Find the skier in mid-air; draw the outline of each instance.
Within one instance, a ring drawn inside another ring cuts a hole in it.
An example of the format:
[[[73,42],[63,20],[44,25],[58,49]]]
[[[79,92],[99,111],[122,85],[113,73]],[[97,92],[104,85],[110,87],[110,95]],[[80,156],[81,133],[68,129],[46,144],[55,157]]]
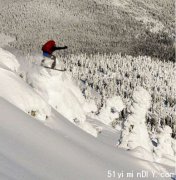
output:
[[[51,69],[54,69],[56,65],[56,56],[53,55],[53,52],[57,50],[67,49],[67,46],[61,47],[56,47],[56,44],[54,40],[49,40],[49,41],[45,43],[42,47],[43,55],[45,57],[51,58],[53,61],[54,59],[54,61],[51,66]],[[42,61],[42,65],[44,63],[45,59],[43,59]]]

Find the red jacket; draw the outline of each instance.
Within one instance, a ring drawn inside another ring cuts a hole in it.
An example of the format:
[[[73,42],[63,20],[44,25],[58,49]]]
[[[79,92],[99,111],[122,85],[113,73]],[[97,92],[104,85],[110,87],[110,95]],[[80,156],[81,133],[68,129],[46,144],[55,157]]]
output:
[[[55,41],[51,40],[49,41],[43,45],[42,50],[44,52],[48,52],[46,53],[52,54],[54,50],[54,47],[56,47],[56,45]]]
[[[56,45],[55,41],[51,40],[49,41],[43,45],[42,50],[42,51],[51,55],[55,50],[58,50],[67,49],[67,46],[61,47],[56,47]]]

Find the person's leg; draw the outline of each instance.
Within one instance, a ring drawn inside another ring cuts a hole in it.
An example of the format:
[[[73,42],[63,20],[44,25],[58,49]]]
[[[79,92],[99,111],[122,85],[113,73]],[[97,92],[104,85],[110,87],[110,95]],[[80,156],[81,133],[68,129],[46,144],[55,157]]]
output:
[[[54,69],[56,65],[56,56],[52,55],[51,57],[52,61],[53,59],[54,61],[51,66],[51,69]]]
[[[47,52],[43,52],[43,60],[41,62],[41,66],[45,66],[44,65],[46,58],[50,58],[52,56]]]

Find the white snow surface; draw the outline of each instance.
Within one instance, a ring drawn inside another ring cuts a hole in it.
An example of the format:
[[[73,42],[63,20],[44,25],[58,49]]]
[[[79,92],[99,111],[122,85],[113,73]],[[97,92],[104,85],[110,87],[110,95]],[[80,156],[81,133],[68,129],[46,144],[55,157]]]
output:
[[[0,97],[2,97],[10,102],[27,113],[31,114],[33,110],[34,113],[35,111],[35,117],[40,120],[46,120],[46,116],[50,116],[51,108],[29,85],[20,78],[16,72],[19,68],[20,65],[14,55],[13,55],[7,51],[0,49],[0,80],[1,84],[0,89]]]
[[[155,154],[154,155],[156,162],[163,163],[161,164],[166,164],[171,166],[175,166],[176,162],[176,157],[175,156],[176,150],[176,140],[172,138],[171,137],[172,130],[169,126],[165,126],[163,130],[162,128],[161,131],[158,136],[158,146],[155,148],[154,149]]]
[[[96,129],[92,127],[90,123],[86,122],[86,113],[92,109],[92,105],[85,101],[85,100],[80,90],[69,73],[70,72],[64,72],[55,70],[47,69],[38,65],[32,63],[26,64],[25,62],[21,67],[20,72],[22,73],[25,78],[26,82],[31,85],[36,92],[50,105],[57,111],[63,115],[65,117],[72,122],[77,124],[78,126],[94,136],[97,136],[97,131]],[[56,68],[61,69],[62,69],[61,62],[57,62],[57,64]],[[46,64],[46,66],[50,67],[52,61],[47,59],[48,61]],[[27,69],[26,67],[24,68],[27,64]],[[87,109],[89,108],[90,110]]]
[[[68,119],[72,122],[77,124],[81,128],[82,128],[94,136],[97,136],[97,130],[91,126],[91,124],[85,121],[86,119],[86,113],[91,106],[88,102],[86,102],[81,92],[72,79],[68,72],[61,72],[44,68],[32,62],[31,57],[24,58],[19,62],[14,55],[7,51],[0,49],[0,78],[1,82],[0,91],[0,96],[1,96],[13,104],[27,113],[34,114],[36,119],[42,120],[46,120],[50,116],[51,106]],[[87,107],[85,112],[85,106]]]
[[[86,120],[85,114],[82,108],[83,104],[84,104],[84,100],[80,90],[74,84],[69,74],[64,72],[59,72],[54,70],[50,70],[43,68],[38,68],[40,67],[34,65],[31,72],[27,74],[27,79],[28,83],[32,85],[37,92],[54,108],[68,119],[71,121],[76,118],[80,121],[82,122]]]
[[[105,104],[100,111],[100,114],[98,115],[98,119],[105,124],[110,125],[111,122],[115,119],[119,117],[119,113],[125,108],[125,106],[120,96],[115,96],[106,100]]]
[[[115,170],[119,172],[132,172],[130,171],[139,172],[145,170],[149,172],[149,176],[148,179],[153,179],[150,171],[154,171],[158,176],[162,172],[169,172],[171,169],[161,167],[160,165],[152,164],[148,162],[136,159],[130,156],[128,152],[108,146],[83,131],[70,122],[54,110],[52,112],[52,117],[47,121],[45,125],[41,122],[34,119],[12,105],[2,98],[0,100],[0,148],[0,170],[0,179],[7,180],[60,180],[102,180],[109,179],[107,176],[108,170]],[[160,177],[155,179],[161,179]]]
[[[31,114],[33,110],[34,112],[35,110],[36,118],[41,120],[45,120],[47,116],[50,116],[50,113],[51,109],[49,105],[28,85],[18,76],[13,73],[13,72],[0,68],[0,79],[1,83],[0,90],[0,96],[4,98],[13,104],[27,113]]]
[[[0,67],[3,67],[9,69],[13,71],[17,71],[19,67],[20,66],[18,61],[14,55],[9,52],[4,50],[1,48],[0,49]]]
[[[130,179],[126,177],[127,173],[133,171],[135,178],[137,172],[148,171],[148,179],[152,179],[152,172],[156,172],[157,178],[154,179],[168,179],[160,177],[161,173],[166,173],[173,172],[173,168],[147,161],[144,161],[132,156],[133,154],[122,149],[116,148],[110,142],[115,134],[116,130],[111,130],[110,126],[96,138],[90,135],[97,136],[97,131],[90,122],[86,120],[86,113],[96,109],[93,102],[88,105],[84,98],[71,77],[68,72],[59,72],[52,70],[46,69],[30,62],[21,64],[15,56],[8,52],[0,49],[0,82],[1,80],[0,92],[0,179],[5,180],[97,180],[109,179],[107,174],[112,174],[112,171],[115,170],[117,179],[117,173],[124,172],[124,179]],[[115,112],[120,112],[123,108],[123,102],[117,97],[107,101],[108,114],[111,107],[115,108]],[[35,118],[29,115],[33,110]],[[108,105],[111,101],[112,105]]]

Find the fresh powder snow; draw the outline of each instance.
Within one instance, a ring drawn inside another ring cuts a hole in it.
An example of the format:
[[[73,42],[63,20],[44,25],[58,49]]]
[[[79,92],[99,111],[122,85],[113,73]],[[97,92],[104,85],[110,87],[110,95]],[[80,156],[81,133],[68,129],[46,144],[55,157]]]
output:
[[[59,72],[41,67],[34,63],[29,64],[28,68],[22,68],[24,67],[14,55],[0,48],[0,78],[1,82],[0,91],[0,157],[0,179],[6,180],[29,180],[33,179],[42,180],[74,180],[103,180],[113,178],[129,179],[132,175],[135,178],[140,177],[144,172],[148,179],[153,179],[153,175],[157,179],[169,179],[169,174],[174,172],[173,166],[168,166],[149,161],[145,161],[139,158],[133,156],[133,151],[128,151],[109,144],[109,139],[118,132],[104,124],[100,121],[93,119],[88,121],[87,117],[92,111],[96,111],[96,106],[94,102],[90,102],[85,100],[81,92],[68,72]],[[129,122],[134,122],[138,130],[138,123],[141,123],[146,136],[144,122],[146,110],[150,105],[149,101],[150,97],[143,89],[139,88],[134,94],[134,101],[132,109],[133,116],[129,118]],[[104,110],[108,115],[107,125],[113,120],[124,107],[123,103],[120,97],[114,97],[108,100]],[[136,142],[144,149],[150,150],[150,143],[144,146],[140,140]],[[170,131],[166,129],[164,137],[168,140]],[[129,147],[136,147],[134,137],[132,143]],[[102,128],[101,132],[97,131],[97,127]],[[164,139],[160,137],[159,142],[161,143]],[[143,93],[146,95],[141,99]],[[145,105],[141,104],[145,101]]]

